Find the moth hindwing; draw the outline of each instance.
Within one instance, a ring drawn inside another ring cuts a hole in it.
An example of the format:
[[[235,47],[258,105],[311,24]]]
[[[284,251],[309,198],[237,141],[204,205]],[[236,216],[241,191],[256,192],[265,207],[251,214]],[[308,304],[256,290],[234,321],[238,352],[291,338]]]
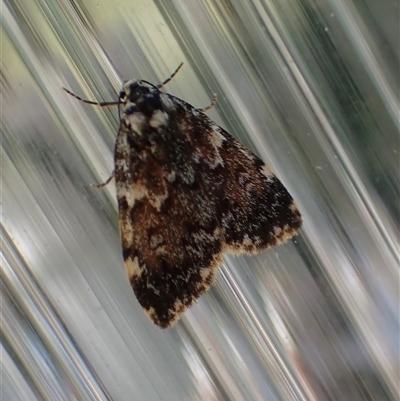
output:
[[[301,225],[301,216],[292,198],[284,186],[260,159],[199,110],[184,101],[160,90],[170,79],[157,86],[143,80],[129,80],[124,84],[118,101],[100,104],[104,106],[115,104],[120,106],[120,126],[115,145],[115,163],[114,172],[119,212],[119,223],[125,269],[138,301],[153,322],[163,328],[172,326],[183,312],[211,286],[224,252],[252,254],[283,242],[297,233]]]

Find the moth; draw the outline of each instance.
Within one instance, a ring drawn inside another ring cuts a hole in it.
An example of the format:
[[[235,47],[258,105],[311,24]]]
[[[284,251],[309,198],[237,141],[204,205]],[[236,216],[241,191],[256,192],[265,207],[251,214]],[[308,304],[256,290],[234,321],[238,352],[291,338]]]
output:
[[[284,186],[259,157],[245,147],[204,113],[215,104],[216,95],[208,109],[198,109],[177,97],[166,93],[161,89],[177,74],[182,65],[163,83],[156,85],[144,80],[129,80],[124,83],[118,101],[101,103],[84,100],[63,87],[68,94],[86,103],[103,106],[119,105],[120,125],[114,149],[114,170],[109,179],[98,187],[106,185],[115,177],[119,216],[119,226],[125,270],[139,303],[152,321],[162,328],[171,327],[185,310],[201,295],[210,288],[224,252],[253,254],[284,242],[297,233],[302,223],[301,215],[294,201]]]

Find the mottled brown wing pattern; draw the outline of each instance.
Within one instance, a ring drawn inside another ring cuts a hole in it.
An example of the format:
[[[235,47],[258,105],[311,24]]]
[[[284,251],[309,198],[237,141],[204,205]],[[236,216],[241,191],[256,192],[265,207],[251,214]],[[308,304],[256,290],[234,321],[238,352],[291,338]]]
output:
[[[122,119],[115,150],[115,174],[119,212],[120,231],[126,271],[139,302],[152,320],[161,327],[169,327],[189,305],[209,287],[213,280],[214,273],[221,260],[222,242],[221,230],[215,217],[215,205],[209,202],[198,182],[197,172],[200,161],[195,161],[191,146],[179,126],[173,110],[167,109],[163,102],[155,104],[156,109],[166,111],[164,117],[154,112],[148,111],[138,100],[134,112]]]
[[[301,217],[291,197],[281,183],[265,166],[262,161],[206,116],[182,100],[161,92],[150,84],[139,81],[129,81],[124,86],[126,99],[115,149],[115,174],[119,212],[119,221],[125,269],[139,302],[154,323],[162,327],[170,327],[179,317],[211,284],[224,251],[253,253],[284,241],[296,233],[301,224]]]
[[[203,181],[203,186],[206,190],[210,189],[209,198],[214,198],[214,202],[217,206],[217,213],[223,233],[225,250],[235,253],[254,253],[278,244],[282,243],[296,234],[301,225],[301,216],[293,199],[283,185],[264,163],[263,161],[239,142],[207,116],[180,99],[174,97],[174,103],[182,107],[179,124],[190,138],[193,151],[202,162],[198,176],[199,181]]]

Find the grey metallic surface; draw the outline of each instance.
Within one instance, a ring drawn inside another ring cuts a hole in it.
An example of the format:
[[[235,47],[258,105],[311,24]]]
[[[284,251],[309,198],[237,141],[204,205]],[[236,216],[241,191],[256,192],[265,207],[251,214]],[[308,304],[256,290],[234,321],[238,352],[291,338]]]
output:
[[[399,399],[399,288],[398,265],[399,212],[399,2],[389,1],[242,1],[86,1],[7,0],[2,3],[1,160],[2,273],[1,292],[1,397],[5,400],[256,400],[385,401]],[[92,107],[67,96],[60,88],[64,86],[85,98],[102,101],[115,99],[123,80],[139,77],[158,84],[170,75],[182,60],[186,64],[165,90],[200,108],[208,105],[214,91],[218,94],[218,105],[207,114],[258,154],[282,180],[299,205],[305,224],[296,240],[253,257],[227,257],[214,287],[170,330],[162,330],[153,325],[141,310],[125,276],[119,242],[114,184],[97,191],[88,185],[104,181],[112,171],[114,142],[118,126],[117,110]]]

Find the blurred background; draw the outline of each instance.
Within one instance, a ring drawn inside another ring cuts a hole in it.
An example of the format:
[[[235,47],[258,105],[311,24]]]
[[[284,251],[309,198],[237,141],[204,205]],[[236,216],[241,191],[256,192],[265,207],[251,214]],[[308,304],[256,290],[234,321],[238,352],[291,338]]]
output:
[[[1,271],[1,400],[127,400],[350,401],[399,399],[399,287],[398,264],[399,216],[399,2],[366,0],[128,0],[124,1],[4,0],[1,5]],[[300,208],[305,223],[298,238],[253,257],[226,257],[214,287],[197,302],[172,329],[160,330],[144,315],[125,276],[118,233],[114,182],[99,191],[89,185],[105,181],[113,169],[113,148],[119,124],[117,109],[93,107],[79,102],[62,91],[63,85],[83,97],[99,101],[116,100],[123,80],[139,77],[157,84],[166,79],[183,61],[184,67],[165,89],[199,108],[209,105],[214,91],[218,94],[218,104],[207,114],[261,157],[285,184]]]

